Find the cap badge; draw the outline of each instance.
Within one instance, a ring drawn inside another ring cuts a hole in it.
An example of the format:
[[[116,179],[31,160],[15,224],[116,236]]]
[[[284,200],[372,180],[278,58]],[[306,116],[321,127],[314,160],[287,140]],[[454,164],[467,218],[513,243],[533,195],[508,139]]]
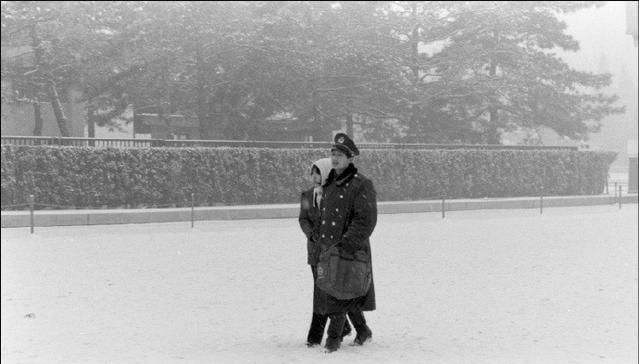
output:
[[[337,139],[338,143],[344,143],[344,137],[341,137]]]

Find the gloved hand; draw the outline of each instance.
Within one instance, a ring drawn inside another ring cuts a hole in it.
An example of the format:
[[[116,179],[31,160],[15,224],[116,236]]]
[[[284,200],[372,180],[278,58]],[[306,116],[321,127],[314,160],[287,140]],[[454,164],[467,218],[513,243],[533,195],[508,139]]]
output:
[[[341,241],[338,245],[340,246],[343,251],[349,254],[354,254],[357,250],[358,252],[359,248],[356,244],[350,243],[346,241]]]

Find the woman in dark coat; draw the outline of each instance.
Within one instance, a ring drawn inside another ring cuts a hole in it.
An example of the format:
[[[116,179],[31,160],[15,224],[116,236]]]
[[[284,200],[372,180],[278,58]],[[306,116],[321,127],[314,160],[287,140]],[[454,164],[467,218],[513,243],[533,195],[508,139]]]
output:
[[[317,279],[317,266],[319,258],[319,231],[320,207],[323,196],[323,185],[325,184],[332,167],[330,158],[324,158],[313,163],[311,170],[311,175],[315,186],[308,190],[302,192],[299,219],[300,226],[307,238],[307,261],[311,268],[314,282]],[[310,328],[308,333],[306,345],[310,347],[321,344],[328,315],[324,314],[319,311],[320,302],[324,301],[326,295],[314,283],[313,302],[313,314]],[[346,320],[344,328],[341,337],[349,335],[351,331],[351,327]]]
[[[323,195],[321,209],[319,236],[320,254],[335,244],[339,249],[352,254],[359,250],[364,250],[371,258],[371,250],[369,238],[375,227],[377,219],[376,193],[372,182],[359,173],[353,163],[353,157],[359,154],[357,148],[350,138],[344,134],[340,133],[336,135],[331,158],[333,168],[323,189]],[[328,329],[328,337],[326,343],[326,348],[328,352],[336,351],[340,347],[343,322],[346,321],[346,312],[357,332],[354,345],[362,345],[372,338],[372,332],[367,325],[362,311],[371,311],[376,309],[374,283],[372,283],[366,295],[350,300],[340,300],[326,294],[322,295],[322,299],[318,308],[319,312],[330,315],[331,323]]]

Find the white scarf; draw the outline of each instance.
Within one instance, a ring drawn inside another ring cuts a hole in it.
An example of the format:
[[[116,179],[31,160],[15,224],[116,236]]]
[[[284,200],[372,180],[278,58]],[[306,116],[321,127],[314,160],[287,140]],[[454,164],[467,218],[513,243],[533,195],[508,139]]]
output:
[[[320,207],[321,201],[323,197],[323,187],[321,186],[317,186],[319,187],[315,187],[313,193],[313,207],[318,208]]]
[[[319,209],[321,201],[323,197],[323,185],[325,184],[329,174],[332,168],[332,163],[330,158],[324,158],[314,162],[313,165],[317,167],[320,171],[321,181],[320,186],[315,187],[313,193],[313,206]]]

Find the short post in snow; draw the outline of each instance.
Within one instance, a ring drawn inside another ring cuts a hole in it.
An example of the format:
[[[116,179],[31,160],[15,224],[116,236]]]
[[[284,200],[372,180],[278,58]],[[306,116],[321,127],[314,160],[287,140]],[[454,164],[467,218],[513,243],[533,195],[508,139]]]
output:
[[[30,216],[30,234],[33,234],[34,232],[34,195],[32,194],[29,195]]]
[[[194,193],[191,193],[191,226],[193,229],[194,225]]]
[[[540,202],[539,207],[540,205],[540,214],[543,214],[543,205],[544,189],[542,185],[541,189],[540,198]]]
[[[619,185],[618,188],[619,188],[618,197],[618,208],[621,209],[622,207],[622,185]]]
[[[609,176],[607,175],[606,174],[605,190],[605,194],[608,195],[609,193]]]
[[[442,196],[442,204],[441,209],[442,215],[442,219],[445,218],[446,206],[446,196],[444,193]]]

